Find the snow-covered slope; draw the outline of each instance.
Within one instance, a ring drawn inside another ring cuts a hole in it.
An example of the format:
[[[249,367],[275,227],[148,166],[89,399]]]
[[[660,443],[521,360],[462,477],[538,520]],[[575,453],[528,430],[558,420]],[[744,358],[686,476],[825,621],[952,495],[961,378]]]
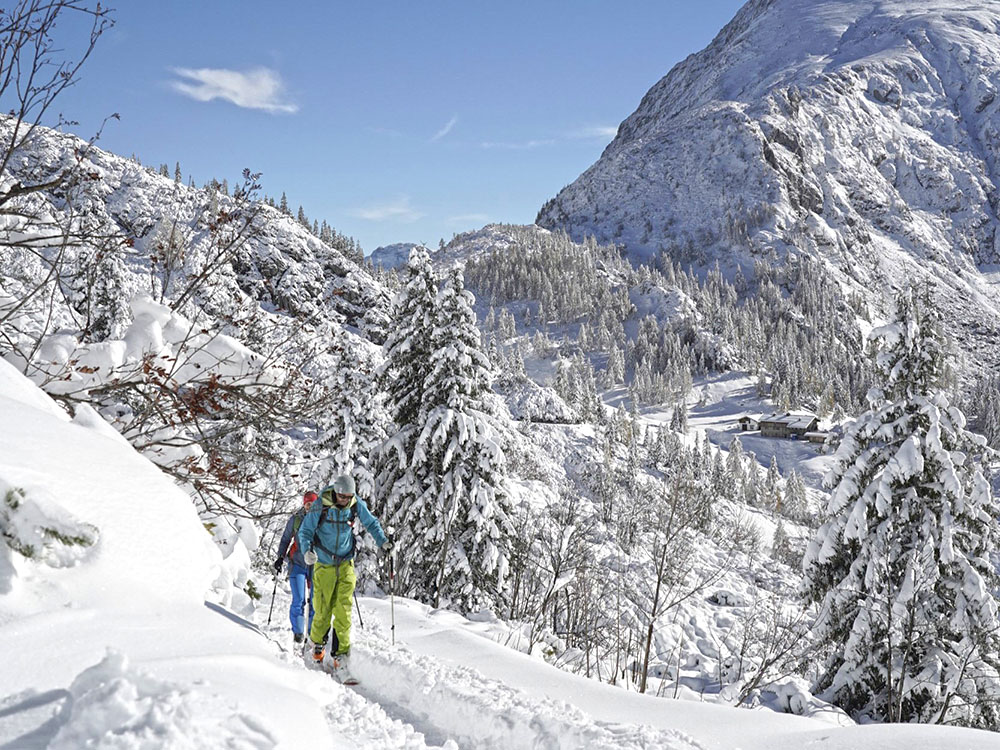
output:
[[[0,488],[4,539],[0,550],[0,746],[14,748],[426,748],[663,748],[667,750],[792,750],[818,743],[830,748],[932,750],[950,746],[981,750],[997,746],[994,734],[954,728],[906,726],[840,727],[837,719],[819,720],[645,696],[565,672],[509,646],[509,626],[486,616],[473,621],[406,600],[363,597],[364,627],[357,621],[352,659],[363,684],[356,690],[345,689],[323,673],[307,669],[291,645],[284,619],[289,593],[280,586],[270,628],[263,609],[256,614],[260,627],[203,598],[223,561],[183,492],[129,447],[100,429],[71,423],[49,398],[0,360]],[[62,529],[62,539],[40,533],[41,545],[29,556],[13,549],[35,532],[54,525]],[[396,645],[387,637],[394,618]]]
[[[837,750],[940,750],[945,747],[984,750],[997,746],[993,733],[949,727],[884,725],[857,727],[836,711],[812,719],[645,695],[557,669],[537,657],[521,653],[509,647],[510,634],[502,623],[487,618],[472,620],[398,597],[393,604],[386,598],[361,598],[365,628],[357,630],[353,667],[363,679],[357,691],[365,702],[352,699],[338,720],[349,732],[361,716],[381,711],[403,720],[432,745],[454,743],[463,748],[536,748],[575,750],[579,748],[642,748],[646,750],[798,750],[816,745]],[[370,721],[357,728],[360,746],[368,746],[364,733],[374,729]],[[383,739],[382,747],[396,747],[400,731]],[[394,621],[396,642],[393,646],[389,634]]]
[[[381,246],[375,249],[371,254],[368,259],[373,266],[382,268],[387,270],[399,268],[406,264],[411,250],[419,245],[416,243],[396,243],[386,246]]]
[[[995,95],[1000,66],[1000,3],[951,0],[750,0],[707,48],[679,63],[648,92],[597,162],[540,210],[538,224],[566,229],[576,240],[588,235],[625,244],[635,256],[648,258],[661,250],[685,264],[742,263],[803,251],[827,258],[847,284],[866,290],[876,304],[886,289],[909,277],[934,281],[954,331],[971,353],[981,350],[990,362],[1000,359],[994,339],[1000,306],[1000,289],[989,274],[1000,259],[997,244],[997,170],[1000,159],[1000,104]]]
[[[79,327],[83,311],[107,307],[110,331],[92,332],[115,335],[127,322],[128,301],[140,291],[171,302],[183,296],[217,319],[239,325],[249,306],[283,314],[340,319],[376,340],[383,336],[389,295],[370,273],[336,249],[325,244],[291,217],[261,202],[252,175],[228,195],[214,188],[199,189],[182,184],[132,160],[93,147],[75,136],[38,127],[27,144],[15,152],[4,178],[8,183],[43,184],[68,169],[81,177],[71,183],[29,194],[26,209],[33,218],[25,223],[33,249],[43,248],[50,260],[56,252],[51,239],[74,221],[83,229],[83,243],[70,242],[64,250],[61,269],[76,316],[56,305],[56,324],[72,329]],[[31,253],[8,246],[0,257],[0,305],[6,296],[16,298],[32,288],[38,274]],[[8,140],[12,121],[0,115],[0,142]],[[185,291],[202,273],[208,276],[192,295]],[[11,218],[2,228],[8,232],[21,232],[21,225]]]
[[[0,520],[4,539],[0,547],[0,742],[5,747],[80,747],[109,731],[117,731],[121,747],[256,747],[331,740],[318,702],[308,694],[322,695],[326,682],[273,663],[272,648],[246,621],[204,600],[223,560],[186,495],[159,470],[120,441],[69,421],[50,399],[0,359]],[[94,544],[71,544],[40,530],[59,526],[64,536],[89,534]],[[36,541],[31,559],[11,548],[16,542]],[[294,711],[301,718],[295,722],[282,721],[283,714]]]

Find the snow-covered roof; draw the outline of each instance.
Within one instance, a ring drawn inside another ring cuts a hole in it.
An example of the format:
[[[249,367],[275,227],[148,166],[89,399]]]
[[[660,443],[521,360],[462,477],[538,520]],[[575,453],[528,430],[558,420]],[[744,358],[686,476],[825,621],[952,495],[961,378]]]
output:
[[[762,418],[758,420],[761,424],[765,423],[772,424],[781,424],[793,429],[809,429],[818,418],[814,415],[807,412],[796,412],[792,411],[781,415],[773,414]]]

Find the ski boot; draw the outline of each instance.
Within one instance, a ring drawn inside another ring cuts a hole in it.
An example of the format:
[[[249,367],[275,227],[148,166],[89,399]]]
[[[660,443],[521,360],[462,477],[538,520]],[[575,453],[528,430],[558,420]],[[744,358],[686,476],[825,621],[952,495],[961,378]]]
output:
[[[349,653],[347,652],[341,654],[337,654],[332,657],[333,665],[333,673],[337,680],[345,685],[356,685],[360,682],[351,672],[349,668]]]

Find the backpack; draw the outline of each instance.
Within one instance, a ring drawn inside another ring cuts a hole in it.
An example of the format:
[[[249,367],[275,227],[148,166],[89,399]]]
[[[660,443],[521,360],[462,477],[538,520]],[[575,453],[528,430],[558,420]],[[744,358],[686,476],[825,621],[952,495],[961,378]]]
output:
[[[293,530],[292,540],[287,550],[286,555],[291,561],[298,550],[298,532],[305,514],[296,514],[293,520],[292,530]]]

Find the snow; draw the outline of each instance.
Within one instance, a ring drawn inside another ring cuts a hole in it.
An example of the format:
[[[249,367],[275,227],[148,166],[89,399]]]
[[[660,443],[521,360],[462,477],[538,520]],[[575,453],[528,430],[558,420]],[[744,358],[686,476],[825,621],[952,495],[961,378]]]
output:
[[[939,0],[750,0],[705,49],[684,59],[649,89],[597,162],[541,208],[537,222],[549,230],[566,230],[575,241],[587,236],[625,246],[632,258],[650,262],[661,249],[674,261],[708,270],[718,261],[724,273],[751,267],[757,259],[809,253],[833,270],[846,292],[854,290],[880,311],[884,292],[910,280],[932,282],[950,323],[965,329],[958,343],[969,354],[973,368],[986,370],[1000,362],[995,332],[1000,321],[1000,288],[996,283],[998,238],[996,213],[990,208],[1000,150],[995,135],[1000,124],[1000,98],[995,91],[1000,54],[996,31],[998,4]]]
[[[942,727],[838,726],[838,722],[851,722],[841,714],[825,720],[643,695],[554,668],[541,659],[514,651],[503,643],[509,634],[496,622],[475,621],[396,597],[394,609],[396,647],[387,642],[392,608],[388,598],[361,598],[366,628],[360,630],[353,669],[363,676],[362,693],[426,721],[447,722],[463,747],[613,747],[702,748],[709,750],[794,750],[815,745],[843,750],[902,748],[909,750],[939,750],[943,747],[961,747],[975,750],[998,747],[998,740],[990,733]],[[526,703],[532,713],[523,713]]]
[[[929,750],[943,747],[996,748],[995,735],[953,728],[900,726],[841,727],[829,721],[643,695],[557,669],[538,656],[519,652],[503,622],[485,612],[471,619],[399,598],[360,597],[364,626],[355,621],[352,669],[363,679],[356,691],[342,687],[322,672],[307,668],[291,643],[284,617],[289,595],[285,582],[278,586],[272,623],[266,625],[267,595],[252,622],[212,602],[211,584],[224,564],[186,496],[148,462],[118,440],[107,439],[90,414],[86,426],[68,422],[61,410],[7,365],[0,365],[0,481],[23,491],[24,505],[93,526],[98,540],[55,567],[48,558],[28,559],[4,547],[0,573],[11,586],[0,595],[0,746],[15,748],[295,748],[308,747],[423,748],[428,747],[663,748],[667,750],[791,750],[818,744],[828,748]],[[806,712],[808,698],[789,684],[778,698]],[[388,636],[394,610],[396,645]],[[243,545],[243,529],[233,536]]]
[[[48,416],[63,421],[69,421],[69,416],[61,409],[46,395],[26,379],[8,362],[0,357],[0,392],[7,398],[40,411]]]
[[[416,247],[420,247],[419,243],[409,243],[405,242],[378,247],[368,256],[368,260],[373,266],[382,268],[386,270],[402,268],[407,262],[410,252]]]
[[[155,467],[119,441],[105,438],[100,430],[69,423],[55,404],[4,362],[0,366],[0,489],[20,488],[25,496],[20,507],[34,507],[43,517],[74,518],[97,529],[97,542],[64,566],[54,568],[48,555],[32,561],[0,545],[0,636],[0,662],[3,666],[0,701],[0,741],[11,747],[80,747],[89,742],[105,747],[268,747],[306,742],[329,744],[330,733],[319,701],[327,682],[275,662],[275,648],[248,622],[204,600],[222,559],[186,495]],[[291,723],[281,718],[293,714],[300,718]]]

